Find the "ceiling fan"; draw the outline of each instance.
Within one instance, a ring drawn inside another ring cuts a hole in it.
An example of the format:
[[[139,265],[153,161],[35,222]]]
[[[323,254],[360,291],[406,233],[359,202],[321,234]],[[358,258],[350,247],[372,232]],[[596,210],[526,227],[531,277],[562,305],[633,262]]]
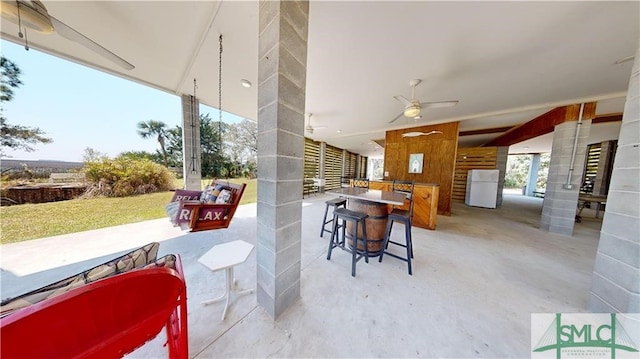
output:
[[[415,97],[415,87],[421,83],[421,79],[415,79],[410,81],[409,85],[412,87],[412,94],[411,101],[402,96],[394,96],[394,98],[400,102],[405,105],[404,111],[389,122],[389,123],[393,123],[404,115],[405,117],[417,119],[421,118],[420,114],[422,109],[427,108],[432,108],[451,107],[456,105],[460,101],[450,101],[428,102],[419,102]]]
[[[309,134],[313,134],[315,129],[320,129],[327,128],[327,126],[321,125],[313,127],[311,124],[311,118],[312,114],[310,113],[305,113],[305,116],[307,124],[305,127],[305,132]]]
[[[34,31],[44,34],[50,34],[55,32],[67,39],[75,42],[91,50],[125,69],[130,70],[134,68],[133,65],[118,56],[64,23],[49,14],[45,6],[41,1],[35,0],[1,0],[1,14],[2,18],[19,25],[18,34],[20,39],[25,38],[25,47],[28,51],[28,43],[25,35],[23,35],[22,30],[28,28]]]

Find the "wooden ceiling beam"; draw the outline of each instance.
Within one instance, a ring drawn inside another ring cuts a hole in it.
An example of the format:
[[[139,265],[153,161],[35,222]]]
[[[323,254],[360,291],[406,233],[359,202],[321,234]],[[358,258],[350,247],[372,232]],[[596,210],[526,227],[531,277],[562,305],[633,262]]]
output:
[[[528,140],[554,131],[554,127],[559,124],[566,122],[578,120],[580,108],[581,104],[576,104],[556,108],[508,131],[502,135],[483,145],[484,146],[508,146]],[[592,120],[595,116],[596,102],[585,103],[582,118],[584,120]]]
[[[475,130],[463,131],[459,132],[459,136],[463,136],[480,135],[485,134],[502,133],[507,131],[517,126],[517,125],[513,126],[510,126],[491,128]]]
[[[597,115],[592,121],[592,123],[600,123],[615,122],[622,121],[623,114],[621,113],[617,113],[613,114]]]

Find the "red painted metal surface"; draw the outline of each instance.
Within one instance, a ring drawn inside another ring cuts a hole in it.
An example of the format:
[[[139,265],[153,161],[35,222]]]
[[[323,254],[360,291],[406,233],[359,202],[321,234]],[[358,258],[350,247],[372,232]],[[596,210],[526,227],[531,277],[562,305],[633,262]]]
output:
[[[151,267],[127,272],[87,284],[56,297],[51,298],[22,309],[0,320],[0,334],[2,341],[0,356],[4,358],[120,358],[157,336],[164,326],[167,332],[169,358],[188,358],[187,330],[186,287],[179,256],[175,268]]]

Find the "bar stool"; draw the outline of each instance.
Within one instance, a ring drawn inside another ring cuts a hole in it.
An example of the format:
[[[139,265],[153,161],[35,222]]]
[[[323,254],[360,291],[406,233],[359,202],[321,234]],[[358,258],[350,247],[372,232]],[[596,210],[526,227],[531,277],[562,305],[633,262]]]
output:
[[[385,253],[386,254],[404,261],[408,263],[408,274],[412,276],[412,265],[411,260],[413,256],[412,237],[411,233],[413,209],[413,192],[414,182],[393,180],[393,191],[405,194],[406,198],[409,202],[409,209],[393,208],[391,212],[388,216],[388,220],[385,233],[385,238],[383,244],[383,249],[379,257],[379,262],[381,262]],[[403,243],[393,241],[390,239],[392,227],[394,222],[401,222],[405,227],[405,242]],[[402,247],[406,248],[406,258],[387,251],[389,243],[395,244]]]
[[[346,208],[346,202],[347,202],[346,198],[342,198],[338,197],[340,198],[336,198],[329,200],[325,201],[326,206],[324,216],[323,223],[321,227],[321,232],[320,237],[323,237],[324,232],[332,233],[331,229],[326,229],[326,224],[332,223],[334,220],[333,216],[327,221],[328,210],[332,206],[334,213],[337,208],[341,207]]]
[[[332,234],[328,249],[327,260],[330,260],[333,248],[339,247],[343,250],[350,251],[352,255],[352,276],[355,277],[356,271],[356,264],[360,259],[364,257],[367,264],[369,261],[369,255],[367,245],[366,223],[365,221],[368,216],[367,214],[350,210],[345,208],[337,208],[334,212],[334,219],[332,230]],[[353,222],[355,230],[353,236],[348,237],[345,230],[347,221]],[[338,221],[342,220],[342,238],[341,241],[338,232]],[[348,238],[352,240],[352,245],[350,249],[346,249],[345,242]],[[362,243],[364,248],[364,252],[359,252],[357,247],[358,243]],[[362,237],[358,237],[358,229],[360,223],[362,226]]]

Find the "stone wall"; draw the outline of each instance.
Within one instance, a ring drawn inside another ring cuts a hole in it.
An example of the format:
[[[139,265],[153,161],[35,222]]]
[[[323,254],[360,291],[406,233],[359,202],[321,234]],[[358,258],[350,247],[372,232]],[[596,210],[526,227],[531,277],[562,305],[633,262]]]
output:
[[[2,205],[11,203],[13,204],[36,203],[41,203],[68,200],[75,198],[83,194],[86,189],[86,185],[54,185],[42,184],[44,185],[23,186],[7,188],[2,190],[1,197],[10,199],[12,201],[2,201]]]

